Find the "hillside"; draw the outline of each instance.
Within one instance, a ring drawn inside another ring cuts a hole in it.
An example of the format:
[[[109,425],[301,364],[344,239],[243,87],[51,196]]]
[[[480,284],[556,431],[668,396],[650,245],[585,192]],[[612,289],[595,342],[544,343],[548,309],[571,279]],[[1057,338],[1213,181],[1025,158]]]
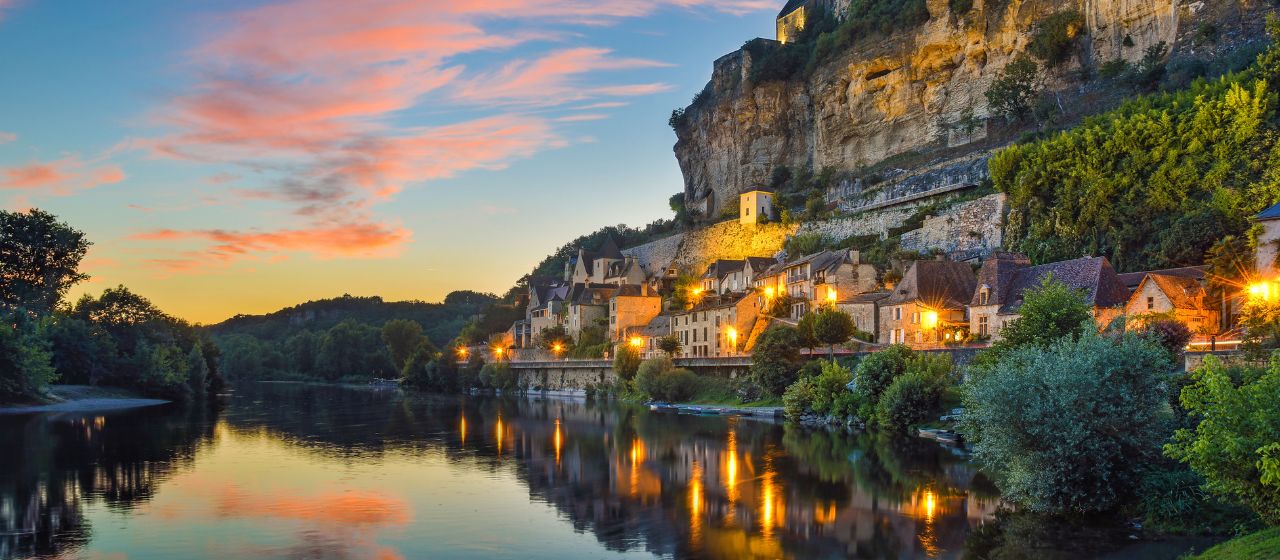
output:
[[[415,321],[422,325],[425,335],[436,345],[443,346],[456,337],[467,323],[498,301],[495,296],[468,291],[458,291],[448,294],[442,303],[429,303],[418,301],[388,302],[379,297],[357,297],[346,295],[336,298],[308,302],[263,315],[239,315],[207,328],[215,336],[226,336],[235,334],[250,335],[263,341],[280,342],[301,331],[323,332],[344,321],[352,320],[365,325],[379,328],[390,319],[405,319]]]
[[[847,207],[869,198],[898,195],[894,175],[909,177],[917,170],[993,151],[1027,134],[1066,128],[1143,92],[1184,88],[1195,78],[1241,68],[1260,47],[1264,12],[1276,9],[1272,3],[1241,0],[1210,2],[1175,0],[862,0],[850,2],[817,2],[835,11],[789,45],[758,39],[714,62],[712,79],[689,107],[674,112],[671,122],[678,138],[674,150],[684,176],[684,205],[714,221],[745,190],[766,186],[779,190],[786,205],[794,209],[817,205]],[[987,90],[1021,56],[1035,62],[1037,94],[1023,119],[1008,119],[988,104]]]

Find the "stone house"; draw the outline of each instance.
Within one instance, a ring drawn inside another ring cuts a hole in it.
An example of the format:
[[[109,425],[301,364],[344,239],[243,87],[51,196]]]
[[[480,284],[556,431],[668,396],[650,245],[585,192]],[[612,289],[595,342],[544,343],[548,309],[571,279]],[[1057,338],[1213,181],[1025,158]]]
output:
[[[1204,271],[1200,270],[1199,278],[1189,275],[1163,274],[1156,272],[1145,274],[1125,305],[1125,314],[1131,319],[1141,320],[1142,316],[1167,315],[1183,323],[1194,335],[1215,335],[1220,329],[1218,308],[1212,301],[1206,289]]]
[[[966,305],[973,296],[976,279],[971,267],[964,263],[939,259],[914,262],[888,296],[878,302],[879,325],[877,340],[883,344],[906,343],[916,345],[935,345],[962,337],[968,329]]]
[[[773,192],[764,190],[755,190],[740,194],[740,225],[752,225],[760,223],[767,223],[773,213]]]
[[[1253,218],[1259,229],[1256,239],[1255,262],[1255,268],[1254,273],[1259,280],[1273,283],[1277,281],[1280,276],[1280,268],[1277,261],[1280,256],[1280,202],[1261,212]]]
[[[745,278],[744,271],[746,260],[730,260],[718,259],[710,264],[702,276],[700,285],[704,294],[721,294],[729,292],[742,292],[748,287]]]
[[[740,354],[750,336],[760,310],[759,299],[750,294],[730,294],[717,298],[707,298],[700,304],[689,310],[671,313],[670,330],[681,341],[683,357],[704,357],[727,356]]]
[[[784,264],[781,270],[779,281],[786,284],[783,292],[793,299],[790,317],[797,320],[820,305],[828,303],[838,303],[841,298],[875,290],[877,285],[875,266],[861,262],[858,251],[843,250],[839,251],[822,251]]]
[[[656,292],[652,292],[647,284],[619,286],[609,301],[609,335],[613,341],[625,341],[626,330],[634,327],[643,327],[660,314],[662,306],[661,298]]]
[[[624,257],[622,261],[612,261],[603,266],[605,270],[603,283],[619,286],[647,284],[647,274],[636,257]]]
[[[1099,327],[1104,327],[1122,313],[1129,296],[1129,290],[1105,257],[1088,257],[1034,266],[1026,256],[1014,253],[995,253],[984,262],[978,276],[977,284],[969,303],[969,331],[977,336],[986,336],[993,340],[1000,340],[1000,331],[1010,322],[1018,318],[1025,291],[1038,287],[1049,276],[1066,285],[1083,293]]]
[[[579,339],[584,328],[600,325],[607,325],[609,314],[609,303],[619,288],[613,285],[588,283],[589,284],[575,284],[571,288],[567,299],[565,325],[568,333],[575,341]]]
[[[618,275],[622,274],[621,270],[612,267],[625,263],[626,259],[612,238],[608,237],[601,246],[599,250],[594,252],[579,247],[577,256],[569,261],[566,266],[566,280],[573,284],[585,284],[589,283],[604,284],[611,271]],[[645,277],[641,276],[640,281]]]
[[[659,340],[671,334],[672,316],[663,314],[656,316],[644,325],[627,327],[623,332],[624,342],[639,350],[642,359],[649,359],[665,355],[658,345]]]
[[[513,347],[522,348],[531,347],[542,330],[562,324],[565,310],[565,303],[569,290],[569,285],[563,280],[551,278],[531,278],[528,282],[528,291],[525,318],[514,323],[511,330]]]
[[[851,316],[857,329],[872,335],[872,340],[879,340],[879,303],[891,294],[887,292],[869,292],[854,295],[850,297],[843,298],[835,304],[837,309]]]

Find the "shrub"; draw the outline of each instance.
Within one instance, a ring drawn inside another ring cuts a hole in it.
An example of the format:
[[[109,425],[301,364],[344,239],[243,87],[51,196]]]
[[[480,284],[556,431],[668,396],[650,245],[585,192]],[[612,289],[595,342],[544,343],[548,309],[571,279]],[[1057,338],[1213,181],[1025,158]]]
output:
[[[634,382],[637,390],[646,395],[652,396],[657,393],[661,392],[660,379],[661,375],[676,368],[671,359],[666,357],[660,357],[644,360],[638,367]]]
[[[628,381],[634,378],[641,362],[639,351],[629,345],[624,344],[617,348],[614,360],[613,369],[620,379]]]
[[[659,378],[659,394],[653,396],[660,399],[673,402],[686,401],[692,398],[699,390],[701,378],[696,374],[688,369],[679,368],[665,372]]]
[[[1273,471],[1278,456],[1275,443],[1280,439],[1280,357],[1274,354],[1267,368],[1245,372],[1245,378],[1237,382],[1215,358],[1207,357],[1203,366],[1192,374],[1193,383],[1182,390],[1181,401],[1183,407],[1200,422],[1194,429],[1178,429],[1172,443],[1165,446],[1165,454],[1187,464],[1205,479],[1207,489],[1216,494],[1238,501],[1255,512],[1268,525],[1280,525],[1280,482]]]
[[[1033,55],[1043,61],[1049,66],[1056,66],[1067,60],[1077,39],[1084,31],[1085,20],[1082,14],[1074,9],[1055,13],[1045,18],[1036,28],[1028,45],[1028,51]]]
[[[914,352],[907,346],[902,344],[889,346],[880,351],[869,354],[858,364],[854,372],[855,390],[869,401],[875,402],[895,378],[903,374],[906,370],[908,361],[914,356]]]
[[[480,370],[479,375],[479,381],[483,386],[494,389],[504,391],[512,391],[519,388],[519,375],[505,362],[485,364]]]
[[[1058,281],[1050,274],[1043,277],[1039,285],[1024,292],[1022,305],[1019,309],[1020,316],[1006,325],[1000,332],[1001,340],[979,356],[976,362],[980,364],[989,364],[999,360],[1000,356],[1014,349],[1026,346],[1043,346],[1065,337],[1077,338],[1086,330],[1092,330],[1094,325],[1092,312],[1082,293]]]
[[[787,388],[782,397],[784,414],[790,420],[794,421],[812,411],[812,405],[814,388],[817,383],[817,377],[802,377]]]
[[[49,343],[44,335],[44,330],[40,323],[30,319],[24,312],[0,316],[0,401],[36,398],[46,385],[54,379],[55,371],[51,363]]]
[[[795,328],[781,326],[774,326],[764,332],[757,343],[752,355],[751,379],[773,395],[782,395],[785,391],[797,378],[801,363],[799,336]]]
[[[1088,513],[1110,510],[1133,495],[1140,467],[1154,455],[1166,435],[1164,372],[1173,368],[1167,353],[1149,340],[1129,332],[1112,341],[1088,329],[1078,340],[1066,336],[1047,346],[1023,346],[1004,354],[995,365],[972,366],[965,387],[965,415],[960,429],[973,444],[975,460],[991,474],[1007,499],[1031,511],[1046,513]]]
[[[1010,122],[1023,120],[1030,115],[1033,104],[1040,94],[1039,70],[1038,65],[1027,56],[1019,56],[1000,71],[985,94],[992,114],[1003,116]]]
[[[880,397],[875,407],[875,420],[881,426],[893,431],[901,431],[911,425],[924,421],[937,411],[946,387],[945,378],[932,375],[926,371],[912,371],[894,379]]]

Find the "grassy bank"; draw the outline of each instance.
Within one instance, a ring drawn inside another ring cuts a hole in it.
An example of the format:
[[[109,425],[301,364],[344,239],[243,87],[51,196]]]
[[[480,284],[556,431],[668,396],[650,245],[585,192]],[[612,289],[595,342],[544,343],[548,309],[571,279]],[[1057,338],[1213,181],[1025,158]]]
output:
[[[1209,549],[1199,556],[1193,557],[1199,560],[1260,560],[1277,558],[1280,554],[1280,526],[1246,535],[1224,542]]]

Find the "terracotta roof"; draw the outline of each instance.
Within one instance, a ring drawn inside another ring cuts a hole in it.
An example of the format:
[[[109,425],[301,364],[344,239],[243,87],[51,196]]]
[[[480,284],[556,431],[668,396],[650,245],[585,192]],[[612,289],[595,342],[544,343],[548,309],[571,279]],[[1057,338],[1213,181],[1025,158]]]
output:
[[[1207,267],[1184,267],[1180,268],[1176,268],[1157,270],[1126,273],[1118,274],[1119,279],[1132,291],[1136,289],[1148,274],[1157,274],[1167,276],[1173,276],[1196,279],[1197,281],[1202,280],[1206,277],[1207,271]]]
[[[1015,272],[1008,287],[999,299],[992,298],[991,302],[1000,304],[999,313],[1016,313],[1022,304],[1024,292],[1039,286],[1045,277],[1052,275],[1054,279],[1072,288],[1083,292],[1086,302],[1092,307],[1106,308],[1123,305],[1128,299],[1130,293],[1105,257],[1084,257],[1078,259],[1022,268]]]
[[[883,299],[880,305],[890,305],[915,301],[923,301],[926,305],[948,309],[962,308],[970,301],[976,285],[976,278],[970,266],[964,263],[944,260],[924,260],[915,262],[907,272],[888,298]]]
[[[1151,273],[1145,277],[1144,282],[1154,282],[1159,289],[1170,299],[1176,309],[1207,310],[1206,300],[1207,296],[1203,286],[1199,280],[1193,278],[1155,273]]]

